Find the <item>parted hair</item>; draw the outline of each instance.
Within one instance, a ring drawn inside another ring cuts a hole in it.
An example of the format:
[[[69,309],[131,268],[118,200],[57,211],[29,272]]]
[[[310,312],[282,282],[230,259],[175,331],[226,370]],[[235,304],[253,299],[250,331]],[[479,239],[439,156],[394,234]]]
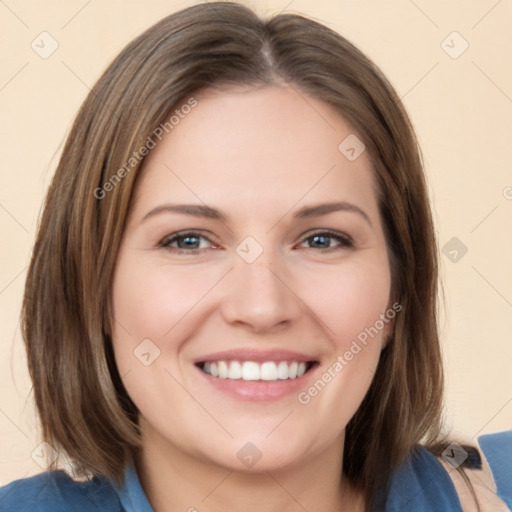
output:
[[[127,393],[116,366],[112,348],[112,278],[119,246],[142,158],[126,165],[157,127],[166,123],[174,110],[205,90],[236,85],[263,86],[281,83],[323,101],[344,118],[364,144],[371,161],[390,262],[393,299],[402,306],[368,392],[346,429],[343,471],[355,486],[364,490],[370,502],[384,489],[392,472],[420,445],[439,451],[442,427],[443,376],[437,319],[438,283],[437,244],[420,151],[410,120],[396,92],[377,67],[351,43],[332,29],[301,15],[280,14],[265,20],[243,5],[226,1],[196,5],[164,18],[127,45],[103,73],[82,104],[71,129],[46,196],[26,282],[22,312],[22,328],[42,438],[72,463],[75,475],[107,476],[121,483],[124,470],[141,446],[137,409]],[[59,458],[50,468],[58,468]]]

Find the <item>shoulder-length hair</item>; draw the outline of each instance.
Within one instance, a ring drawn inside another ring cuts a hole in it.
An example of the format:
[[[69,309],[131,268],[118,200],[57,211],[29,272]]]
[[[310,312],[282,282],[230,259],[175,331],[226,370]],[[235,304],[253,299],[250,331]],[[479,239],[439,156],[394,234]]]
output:
[[[103,475],[121,482],[124,470],[141,445],[137,409],[125,390],[115,364],[110,335],[112,324],[111,284],[115,262],[134,186],[149,139],[160,126],[170,130],[169,119],[173,112],[203,90],[238,85],[263,86],[282,82],[331,106],[353,127],[369,154],[378,190],[378,203],[385,232],[391,268],[393,298],[403,306],[365,399],[347,426],[343,466],[346,476],[371,499],[418,443],[431,447],[440,436],[443,378],[437,320],[437,245],[420,153],[414,131],[398,95],[377,67],[345,38],[325,26],[299,15],[282,14],[264,21],[249,9],[236,3],[220,2],[197,5],[164,18],[130,43],[108,67],[85,100],[75,120],[47,194],[26,283],[22,314],[22,327],[43,439],[71,459],[77,474]]]

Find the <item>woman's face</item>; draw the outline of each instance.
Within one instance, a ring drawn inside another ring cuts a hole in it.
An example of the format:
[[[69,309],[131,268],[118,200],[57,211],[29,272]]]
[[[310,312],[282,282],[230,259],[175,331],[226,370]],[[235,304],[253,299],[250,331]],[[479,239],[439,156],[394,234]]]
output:
[[[113,340],[116,361],[127,392],[139,410],[145,441],[159,447],[158,453],[177,453],[235,470],[262,471],[289,467],[327,454],[340,460],[345,426],[356,411],[370,385],[395,310],[390,308],[390,269],[368,155],[348,125],[325,103],[291,89],[272,86],[259,89],[231,89],[198,97],[197,104],[148,155],[140,175],[117,260],[113,286],[114,321]]]

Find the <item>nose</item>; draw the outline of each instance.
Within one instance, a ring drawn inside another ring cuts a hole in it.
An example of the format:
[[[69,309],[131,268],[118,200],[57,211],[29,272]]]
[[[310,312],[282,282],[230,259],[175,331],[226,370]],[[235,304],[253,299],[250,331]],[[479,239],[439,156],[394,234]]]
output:
[[[294,283],[290,272],[286,271],[285,264],[277,264],[276,259],[269,257],[266,250],[254,263],[248,263],[237,257],[233,269],[229,274],[229,283],[227,281],[221,309],[225,321],[233,325],[244,326],[253,332],[268,332],[281,329],[299,319],[303,313],[303,303],[294,289]]]

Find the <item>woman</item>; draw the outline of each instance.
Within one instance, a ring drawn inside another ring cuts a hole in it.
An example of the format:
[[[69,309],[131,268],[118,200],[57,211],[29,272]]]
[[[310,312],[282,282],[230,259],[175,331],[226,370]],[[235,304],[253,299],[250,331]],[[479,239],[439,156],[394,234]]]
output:
[[[23,311],[23,330],[45,446],[71,461],[75,481],[58,469],[58,458],[46,473],[10,484],[0,491],[1,509],[154,511],[261,510],[503,510],[512,503],[506,481],[507,470],[494,456],[512,444],[510,434],[482,438],[481,451],[441,437],[442,373],[436,314],[437,270],[436,243],[419,151],[411,125],[397,95],[378,69],[348,41],[320,24],[296,15],[279,15],[266,22],[239,4],[208,2],[167,17],[129,44],[107,69],[82,106],[66,144],[46,200],[26,286]]]

